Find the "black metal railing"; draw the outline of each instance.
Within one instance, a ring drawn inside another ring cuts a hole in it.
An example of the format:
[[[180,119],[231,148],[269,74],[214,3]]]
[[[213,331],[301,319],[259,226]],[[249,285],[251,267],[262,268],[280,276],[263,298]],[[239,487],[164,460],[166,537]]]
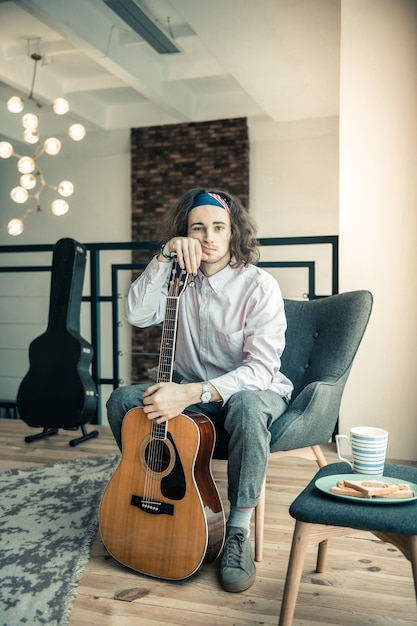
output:
[[[91,328],[91,336],[89,340],[93,347],[94,353],[91,373],[99,391],[100,400],[102,385],[110,385],[114,388],[120,385],[120,354],[119,329],[121,321],[119,312],[120,292],[120,273],[144,269],[146,264],[120,262],[110,263],[111,281],[110,293],[104,293],[101,285],[103,263],[102,252],[131,252],[140,250],[152,252],[157,249],[157,243],[149,242],[91,243],[84,244],[88,251],[87,280],[89,287],[89,295],[83,295],[83,302],[89,303],[90,309],[89,316]],[[303,297],[311,299],[338,293],[338,236],[306,237],[260,238],[261,251],[274,246],[308,246],[331,246],[330,267],[325,269],[329,277],[329,293],[316,294],[317,273],[316,260],[262,260],[257,264],[265,269],[284,268],[304,268],[307,272],[307,285]],[[32,263],[19,265],[7,264],[5,255],[52,252],[55,244],[0,245],[0,274],[44,272],[51,272],[52,265],[37,265]],[[107,303],[111,308],[111,377],[103,375],[102,303]],[[95,423],[101,423],[101,404],[99,400]],[[0,356],[2,351],[1,332],[8,332],[3,326],[0,330]],[[13,398],[8,397],[2,400],[9,405],[13,403]],[[7,295],[3,292],[2,297],[7,299]],[[3,403],[0,397],[0,409]]]

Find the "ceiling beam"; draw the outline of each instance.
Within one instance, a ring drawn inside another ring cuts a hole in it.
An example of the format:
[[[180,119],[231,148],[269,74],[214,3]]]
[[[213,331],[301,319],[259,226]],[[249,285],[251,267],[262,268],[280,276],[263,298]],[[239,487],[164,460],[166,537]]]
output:
[[[124,28],[120,27],[116,17],[112,19],[113,13],[109,8],[107,11],[97,8],[96,4],[87,0],[14,0],[18,5],[45,23],[68,41],[81,50],[98,64],[105,68],[178,121],[190,121],[190,94],[188,89],[179,82],[174,83],[167,81],[164,55],[159,55],[145,43],[140,41],[136,44],[126,44],[122,35]],[[102,7],[107,8],[103,2]]]

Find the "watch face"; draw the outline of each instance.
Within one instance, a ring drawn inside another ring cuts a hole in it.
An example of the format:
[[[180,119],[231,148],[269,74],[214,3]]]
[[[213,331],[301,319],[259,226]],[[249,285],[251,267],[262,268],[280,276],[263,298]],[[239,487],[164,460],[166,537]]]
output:
[[[211,399],[211,395],[210,391],[207,391],[203,393],[201,397],[201,401],[204,403],[208,403]]]
[[[202,383],[202,394],[200,399],[202,403],[206,403],[210,402],[211,398],[211,393],[209,385],[206,381],[205,383]]]

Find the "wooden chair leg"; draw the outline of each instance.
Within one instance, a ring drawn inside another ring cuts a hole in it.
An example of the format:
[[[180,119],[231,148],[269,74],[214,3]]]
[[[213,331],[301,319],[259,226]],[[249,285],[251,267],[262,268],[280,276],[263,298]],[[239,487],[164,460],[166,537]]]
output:
[[[416,599],[417,603],[417,535],[411,535],[407,537],[408,541],[408,552],[407,557],[410,561],[412,569]]]
[[[318,465],[321,468],[327,465],[327,461],[324,455],[320,446],[321,445],[315,445],[311,446],[312,449]]]
[[[325,564],[327,555],[328,547],[328,541],[329,540],[325,539],[318,544],[318,549],[316,567],[316,572],[319,573],[323,573],[325,568]]]
[[[291,626],[295,609],[303,567],[311,529],[311,525],[297,520],[295,525],[284,590],[278,626]]]
[[[417,535],[409,536],[409,547],[410,561],[411,563],[415,590],[416,600],[417,602]]]
[[[378,537],[382,541],[390,543],[398,548],[411,564],[414,583],[416,599],[417,602],[417,535],[410,535],[391,533],[385,533],[377,531],[372,531],[374,535]]]
[[[255,511],[255,561],[260,562],[263,558],[264,527],[265,505],[266,479],[264,480],[261,491]]]

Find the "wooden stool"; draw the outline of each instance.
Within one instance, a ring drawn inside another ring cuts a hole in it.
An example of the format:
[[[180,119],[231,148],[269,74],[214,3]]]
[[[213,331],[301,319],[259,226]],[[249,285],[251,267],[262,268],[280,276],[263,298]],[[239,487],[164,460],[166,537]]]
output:
[[[293,618],[307,547],[313,541],[319,544],[316,571],[323,573],[327,548],[327,539],[329,535],[345,535],[351,532],[352,528],[371,532],[380,539],[396,546],[411,563],[417,600],[417,500],[388,504],[374,504],[337,498],[322,492],[314,485],[317,479],[325,476],[353,473],[347,463],[334,463],[321,468],[302,493],[294,500],[289,510],[290,514],[296,521],[284,590],[279,621],[279,626],[291,626]],[[399,482],[417,483],[417,469],[403,465],[385,464],[384,476],[398,478]]]

